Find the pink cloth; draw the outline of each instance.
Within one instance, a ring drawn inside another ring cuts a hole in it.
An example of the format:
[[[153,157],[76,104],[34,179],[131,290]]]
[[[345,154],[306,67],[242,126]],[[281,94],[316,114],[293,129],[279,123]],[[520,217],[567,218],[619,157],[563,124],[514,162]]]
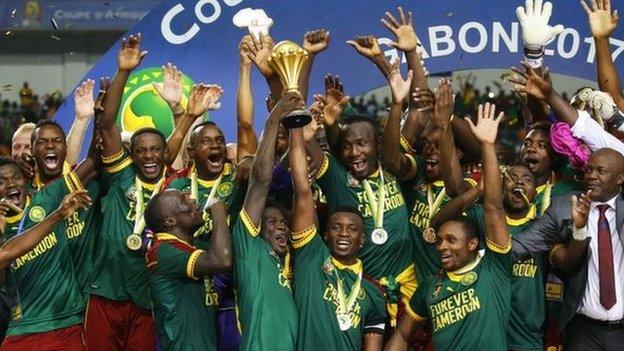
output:
[[[579,170],[583,170],[588,162],[591,152],[588,146],[578,139],[574,137],[568,124],[563,122],[557,122],[552,127],[550,133],[551,145],[556,152],[568,157],[573,167]]]

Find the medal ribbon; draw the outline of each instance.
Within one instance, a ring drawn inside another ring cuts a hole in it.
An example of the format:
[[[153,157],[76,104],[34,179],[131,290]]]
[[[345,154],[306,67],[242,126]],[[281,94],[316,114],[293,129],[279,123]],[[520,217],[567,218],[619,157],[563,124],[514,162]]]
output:
[[[136,201],[135,210],[135,218],[134,223],[133,234],[141,235],[146,225],[144,217],[145,204],[143,196],[143,184],[137,175],[135,178]],[[155,195],[159,193],[160,189],[166,178],[163,176],[156,184],[154,189],[151,194],[150,199],[152,199]]]
[[[446,194],[446,190],[444,186],[434,200],[433,191],[433,183],[428,183],[427,186],[427,191],[428,213],[429,211],[428,217],[428,221],[430,221],[437,212],[443,201]],[[429,226],[429,222],[428,222],[427,226]]]
[[[380,166],[380,178],[379,189],[378,191],[379,195],[378,202],[374,195],[372,189],[368,180],[366,179],[363,180],[363,184],[365,191],[365,195],[375,223],[375,228],[383,228],[383,220],[385,197],[385,182],[384,177],[383,170]]]
[[[362,269],[358,274],[356,281],[353,285],[349,294],[348,297],[345,295],[343,283],[343,279],[341,279],[337,268],[333,270],[337,279],[337,289],[338,309],[337,314],[348,314],[352,310],[355,303],[361,287],[362,273]]]
[[[541,206],[540,211],[540,215],[545,213],[549,206],[550,205],[551,195],[553,184],[549,181],[548,181],[545,188]]]

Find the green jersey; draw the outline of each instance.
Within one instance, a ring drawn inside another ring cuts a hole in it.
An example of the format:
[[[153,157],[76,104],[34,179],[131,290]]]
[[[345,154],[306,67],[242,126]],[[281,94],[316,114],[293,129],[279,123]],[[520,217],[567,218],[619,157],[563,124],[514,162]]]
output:
[[[509,324],[507,332],[507,341],[509,349],[518,350],[543,350],[543,329],[546,313],[544,286],[545,274],[545,258],[543,254],[534,256],[530,259],[514,261],[512,265],[511,276],[511,306]],[[524,230],[531,224],[536,217],[537,211],[535,206],[531,206],[530,210],[526,217],[521,219],[514,219],[507,217],[508,230],[511,236],[521,235]],[[483,211],[481,205],[473,205],[466,211],[469,216],[476,220],[481,228],[483,224]]]
[[[231,164],[225,163],[223,171],[219,179],[207,181],[197,178],[197,190],[198,202],[201,207],[205,205],[214,187],[217,186],[213,196],[220,198],[227,204],[228,208],[229,219],[234,218],[240,211],[245,194],[246,187],[235,180],[232,170]],[[212,219],[209,214],[205,214],[206,223],[195,235],[194,245],[202,249],[206,249],[209,245],[209,240],[212,229]],[[186,192],[193,193],[193,178],[197,176],[192,168],[188,177],[177,178],[170,183],[169,188],[176,189]]]
[[[0,288],[0,294],[11,311],[11,319],[17,319],[21,318],[21,307],[19,301],[19,296],[17,284],[9,266],[4,269],[4,282]],[[23,211],[18,214],[6,218],[6,225],[4,231],[3,239],[10,238],[18,234],[19,225],[23,217],[24,213]],[[30,201],[28,201],[25,207],[28,207]]]
[[[195,276],[194,269],[197,258],[204,252],[170,234],[160,233],[155,235],[155,240],[146,255],[153,309],[157,331],[165,351],[181,350],[217,350],[217,339],[216,312],[214,308],[208,308],[210,293],[208,289],[212,283]]]
[[[509,319],[511,264],[511,243],[504,247],[500,247],[488,241],[485,254],[461,269],[453,273],[443,272],[427,278],[414,295],[406,311],[413,319],[420,321],[426,318],[431,319],[433,339],[436,350],[507,350],[506,335],[506,327]]]
[[[102,200],[102,215],[106,217],[102,224],[101,234],[99,238],[98,253],[93,274],[89,283],[85,289],[87,293],[96,295],[117,301],[126,301],[131,300],[136,306],[146,309],[151,309],[148,285],[148,275],[144,260],[144,254],[141,250],[131,251],[126,244],[126,239],[134,231],[136,196],[142,193],[144,204],[148,202],[155,185],[140,182],[142,189],[136,189],[137,170],[128,154],[123,151],[118,154],[104,159],[108,192]]]
[[[294,349],[297,338],[297,313],[291,291],[289,254],[283,262],[270,246],[260,235],[260,229],[255,227],[244,208],[236,220],[231,233],[232,246],[235,264],[234,279],[236,289],[238,314],[242,338],[239,350],[262,350],[289,351]]]
[[[362,273],[362,261],[350,266],[345,266],[330,256],[330,251],[317,233],[317,227],[312,227],[299,233],[293,233],[294,261],[294,299],[299,314],[297,350],[361,350],[364,333],[377,333],[383,335],[385,322],[387,318],[385,298],[381,290],[365,278],[360,278],[360,290],[349,313],[350,326],[345,331],[341,330],[337,318],[339,314],[338,278],[343,281],[346,296],[350,296],[358,278]]]
[[[348,206],[358,208],[365,220],[365,233],[366,237],[363,247],[360,252],[360,257],[363,262],[365,271],[387,287],[392,286],[400,287],[402,297],[406,304],[416,288],[416,280],[413,264],[414,253],[413,248],[413,240],[409,231],[407,207],[397,179],[381,167],[365,180],[359,180],[352,176],[343,165],[330,154],[325,154],[325,159],[317,175],[317,182],[326,197],[329,214],[338,207]],[[382,183],[385,190],[385,198],[383,204],[383,227],[387,233],[387,241],[380,245],[373,243],[372,233],[376,226],[373,215],[377,210],[375,205],[379,200],[379,190]],[[397,302],[399,297],[397,292],[390,289],[387,296],[392,303]],[[374,198],[371,202],[365,188],[367,182]],[[383,171],[383,181],[381,176]]]
[[[576,189],[576,184],[572,182],[568,181],[559,181],[554,183],[550,179],[546,184],[536,187],[536,193],[534,199],[534,203],[537,209],[539,216],[543,215],[548,208],[553,197],[556,196],[566,194]]]
[[[402,183],[403,193],[405,197],[407,205],[410,210],[409,219],[409,229],[414,239],[417,277],[421,280],[433,275],[441,269],[439,254],[436,249],[435,242],[431,243],[427,242],[422,234],[429,228],[430,219],[452,199],[447,194],[443,180],[428,182],[424,179],[424,160],[420,157],[416,157],[417,167],[414,173],[417,174],[410,180]],[[473,179],[465,179],[465,181],[475,185]]]
[[[76,276],[66,232],[67,226],[65,221],[61,221],[32,250],[15,260],[10,266],[17,285],[20,297],[20,311],[14,310],[13,318],[9,324],[7,335],[17,335],[46,332],[82,323],[86,302],[81,292]],[[51,183],[35,193],[31,203],[24,211],[25,215],[22,221],[22,230],[29,229],[41,221],[49,214],[58,208],[64,196],[70,192],[76,190],[76,186],[72,179],[76,175],[72,172]]]

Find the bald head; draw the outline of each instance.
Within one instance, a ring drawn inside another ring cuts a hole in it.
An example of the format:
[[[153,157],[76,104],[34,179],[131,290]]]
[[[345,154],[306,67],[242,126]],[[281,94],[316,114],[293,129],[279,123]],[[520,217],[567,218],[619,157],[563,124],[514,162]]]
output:
[[[156,232],[167,232],[167,225],[165,225],[165,219],[175,213],[174,208],[178,208],[178,202],[176,198],[176,190],[166,190],[168,191],[161,192],[155,195],[147,204],[144,215],[147,228],[148,228]]]
[[[584,178],[586,189],[591,192],[591,196],[592,200],[597,201],[604,202],[618,195],[621,191],[622,184],[624,183],[624,157],[618,152],[609,148],[603,148],[596,151],[591,155],[585,171]]]

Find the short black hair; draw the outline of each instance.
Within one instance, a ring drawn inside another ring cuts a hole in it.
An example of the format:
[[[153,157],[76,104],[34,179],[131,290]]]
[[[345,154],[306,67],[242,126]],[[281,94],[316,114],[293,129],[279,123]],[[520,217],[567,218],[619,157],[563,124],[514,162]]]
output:
[[[550,135],[552,124],[547,121],[541,121],[532,125],[529,129],[526,134],[530,133],[531,131],[536,130],[543,132],[546,136],[548,141],[548,153],[551,158],[551,168],[554,170],[558,170],[564,167],[567,159],[560,154],[556,152],[552,146]]]
[[[459,216],[454,216],[445,221],[442,225],[448,222],[454,222],[459,223],[464,227],[468,239],[477,238],[479,237],[479,228],[475,220],[468,216],[464,215],[457,215]]]
[[[12,158],[10,157],[4,156],[0,156],[0,167],[6,166],[9,165],[13,165],[19,169],[21,169],[18,162]]]
[[[42,128],[46,126],[51,126],[55,127],[59,129],[62,135],[64,142],[66,139],[66,135],[63,129],[59,123],[54,120],[51,120],[46,119],[38,121],[35,128],[31,134],[31,145],[34,145],[37,135],[36,130]]]
[[[168,231],[164,224],[164,219],[167,215],[166,210],[163,205],[164,205],[165,201],[170,201],[163,197],[168,193],[164,191],[155,195],[149,200],[145,209],[144,216],[146,224],[146,227],[150,229],[156,233],[163,232]]]
[[[196,142],[196,131],[197,131],[205,126],[213,126],[220,130],[221,132],[221,130],[218,125],[214,122],[210,121],[203,121],[192,128],[189,140],[189,146],[194,147]]]
[[[136,140],[140,135],[145,134],[153,134],[159,136],[162,142],[164,148],[166,148],[167,144],[166,139],[163,133],[158,130],[158,129],[150,127],[145,127],[137,130],[133,132],[133,133],[130,140],[130,151],[132,152],[134,149]]]
[[[338,206],[330,211],[329,216],[326,218],[330,219],[329,218],[337,213],[350,213],[356,215],[362,222],[363,227],[365,225],[365,221],[364,217],[360,211],[355,207],[351,206]]]
[[[281,213],[288,221],[290,224],[290,220],[291,214],[289,210],[273,197],[267,197],[265,204],[265,210],[269,208],[274,208],[281,212]]]

